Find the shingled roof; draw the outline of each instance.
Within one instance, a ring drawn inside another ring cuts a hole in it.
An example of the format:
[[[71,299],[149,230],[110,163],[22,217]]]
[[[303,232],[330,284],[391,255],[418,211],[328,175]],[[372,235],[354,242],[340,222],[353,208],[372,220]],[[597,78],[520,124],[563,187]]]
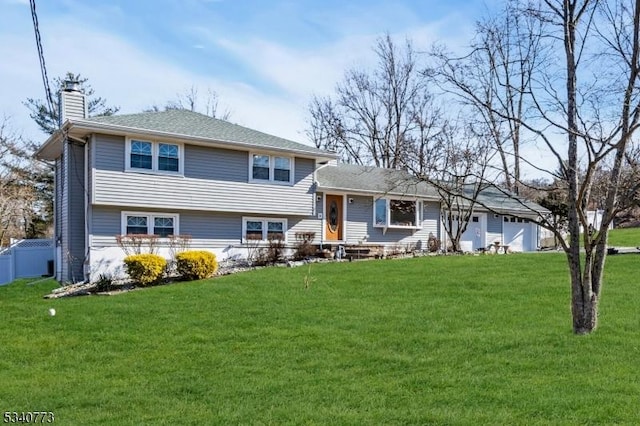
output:
[[[334,190],[405,196],[439,199],[436,189],[424,181],[420,181],[405,171],[367,166],[363,166],[347,164],[341,164],[336,166],[326,166],[319,169],[316,177],[319,189],[324,190]]]
[[[148,112],[133,114],[93,117],[81,121],[92,122],[154,132],[161,132],[190,137],[208,139],[221,142],[226,142],[283,150],[289,150],[316,155],[328,156],[332,154],[314,147],[258,131],[222,120],[213,118],[199,113],[186,110],[169,110],[157,112]]]
[[[409,197],[416,197],[437,200],[441,199],[436,188],[432,185],[402,170],[388,169],[369,166],[364,166],[345,164],[333,166],[329,165],[319,169],[316,176],[319,191],[337,191],[369,194],[383,196],[389,195]],[[511,214],[527,214],[533,211],[542,212],[548,211],[536,203],[527,201],[498,188],[489,187],[482,190],[477,199],[479,203],[478,208],[482,205],[498,213]]]

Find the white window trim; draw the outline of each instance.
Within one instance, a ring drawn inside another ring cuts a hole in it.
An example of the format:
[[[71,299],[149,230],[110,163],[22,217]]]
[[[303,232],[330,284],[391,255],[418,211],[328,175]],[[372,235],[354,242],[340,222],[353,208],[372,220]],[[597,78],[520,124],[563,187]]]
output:
[[[423,212],[424,204],[422,200],[414,199],[405,199],[390,197],[373,197],[373,215],[372,222],[374,228],[391,229],[408,229],[415,230],[423,228],[424,214]],[[390,209],[390,200],[401,201],[408,201],[416,203],[416,215],[415,219],[416,225],[409,226],[397,225],[390,225],[390,218],[391,214]],[[386,210],[386,224],[380,224],[376,223],[376,200],[385,200]]]
[[[128,211],[121,211],[121,235],[127,235],[127,216],[132,216],[147,217],[147,235],[153,235],[154,222],[154,218],[159,217],[165,218],[170,217],[174,219],[174,231],[173,235],[180,235],[179,230],[179,213],[151,212]]]
[[[284,154],[273,154],[262,152],[249,152],[249,183],[265,183],[289,186],[293,185],[295,181],[295,157]],[[254,155],[267,156],[269,157],[269,179],[253,179],[253,161]],[[279,181],[274,179],[275,157],[288,158],[290,161],[290,170],[289,181]]]
[[[180,176],[184,176],[184,144],[178,142],[168,141],[156,141],[147,139],[126,137],[125,162],[125,171],[128,172],[167,175]],[[131,167],[131,151],[132,141],[148,142],[152,144],[152,169],[146,169]],[[172,171],[158,170],[159,144],[175,145],[178,146],[178,171],[176,172]]]
[[[242,219],[242,236],[241,238],[243,243],[247,243],[248,241],[246,237],[247,226],[247,222],[250,221],[262,222],[263,239],[259,240],[254,240],[263,243],[268,241],[266,237],[267,237],[268,228],[267,227],[267,222],[282,222],[283,226],[284,242],[287,242],[288,224],[287,219],[283,218],[269,217],[259,217],[244,216]]]

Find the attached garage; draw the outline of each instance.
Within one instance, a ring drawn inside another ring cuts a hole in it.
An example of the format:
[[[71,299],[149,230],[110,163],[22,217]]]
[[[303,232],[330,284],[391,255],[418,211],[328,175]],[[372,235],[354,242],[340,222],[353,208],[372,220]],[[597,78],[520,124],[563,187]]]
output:
[[[525,219],[508,216],[504,216],[503,227],[503,244],[509,246],[509,250],[513,252],[535,251],[537,248],[537,240],[536,225]]]

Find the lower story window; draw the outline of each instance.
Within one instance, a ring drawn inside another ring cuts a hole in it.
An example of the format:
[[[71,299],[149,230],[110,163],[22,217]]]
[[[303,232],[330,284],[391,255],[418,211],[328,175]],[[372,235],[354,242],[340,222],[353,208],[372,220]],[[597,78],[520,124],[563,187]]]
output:
[[[404,226],[413,227],[417,226],[416,207],[416,201],[389,200],[390,219],[389,224],[392,226]]]
[[[287,219],[271,218],[249,218],[245,217],[243,220],[243,232],[242,236],[243,240],[254,240],[265,241],[271,238],[279,238],[285,240],[286,238],[287,224]]]
[[[154,230],[153,234],[162,237],[166,237],[174,234],[174,217],[154,217]]]
[[[281,221],[267,221],[267,239],[272,238],[277,238],[284,239],[284,223]]]
[[[255,221],[251,220],[245,222],[245,233],[244,238],[252,240],[263,240],[263,225],[262,221]]]
[[[156,235],[162,238],[178,234],[178,215],[174,214],[156,213],[122,212],[122,219],[123,226],[122,233],[125,235],[137,235],[141,234],[152,235]]]
[[[422,201],[412,201],[380,198],[374,201],[374,224],[378,227],[400,227],[417,228],[421,227],[422,219]]]
[[[148,224],[147,226],[148,221],[146,216],[127,216],[126,233],[127,235],[134,234],[148,234]]]

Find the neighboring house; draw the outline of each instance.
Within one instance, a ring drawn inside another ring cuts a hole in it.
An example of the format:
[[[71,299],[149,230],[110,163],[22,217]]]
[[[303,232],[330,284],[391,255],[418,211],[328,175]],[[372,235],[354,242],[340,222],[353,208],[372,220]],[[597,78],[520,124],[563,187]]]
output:
[[[599,229],[602,223],[604,212],[604,210],[598,209],[594,210],[587,210],[586,215],[588,224],[592,226],[595,229]],[[614,224],[615,223],[611,222],[608,227],[609,231],[614,228]],[[583,232],[582,226],[580,226],[580,231]]]
[[[185,110],[87,118],[86,99],[77,86],[69,83],[60,94],[61,128],[44,143],[36,154],[37,158],[55,162],[55,201],[56,279],[64,282],[96,279],[101,273],[121,274],[124,253],[117,243],[116,236],[130,234],[153,234],[161,236],[161,254],[168,255],[167,236],[188,235],[192,236],[191,248],[211,250],[221,259],[247,256],[247,238],[265,240],[271,233],[284,234],[287,246],[293,247],[296,233],[315,233],[314,243],[332,249],[345,244],[411,245],[423,249],[430,234],[439,239],[445,239],[440,221],[440,206],[437,193],[424,182],[412,183],[405,172],[337,164],[336,154]],[[506,216],[478,211],[467,233],[473,249],[500,241],[522,251],[537,249],[537,227],[508,215],[521,214],[516,205],[500,206],[497,211]],[[486,194],[499,203],[507,203],[503,197]]]

